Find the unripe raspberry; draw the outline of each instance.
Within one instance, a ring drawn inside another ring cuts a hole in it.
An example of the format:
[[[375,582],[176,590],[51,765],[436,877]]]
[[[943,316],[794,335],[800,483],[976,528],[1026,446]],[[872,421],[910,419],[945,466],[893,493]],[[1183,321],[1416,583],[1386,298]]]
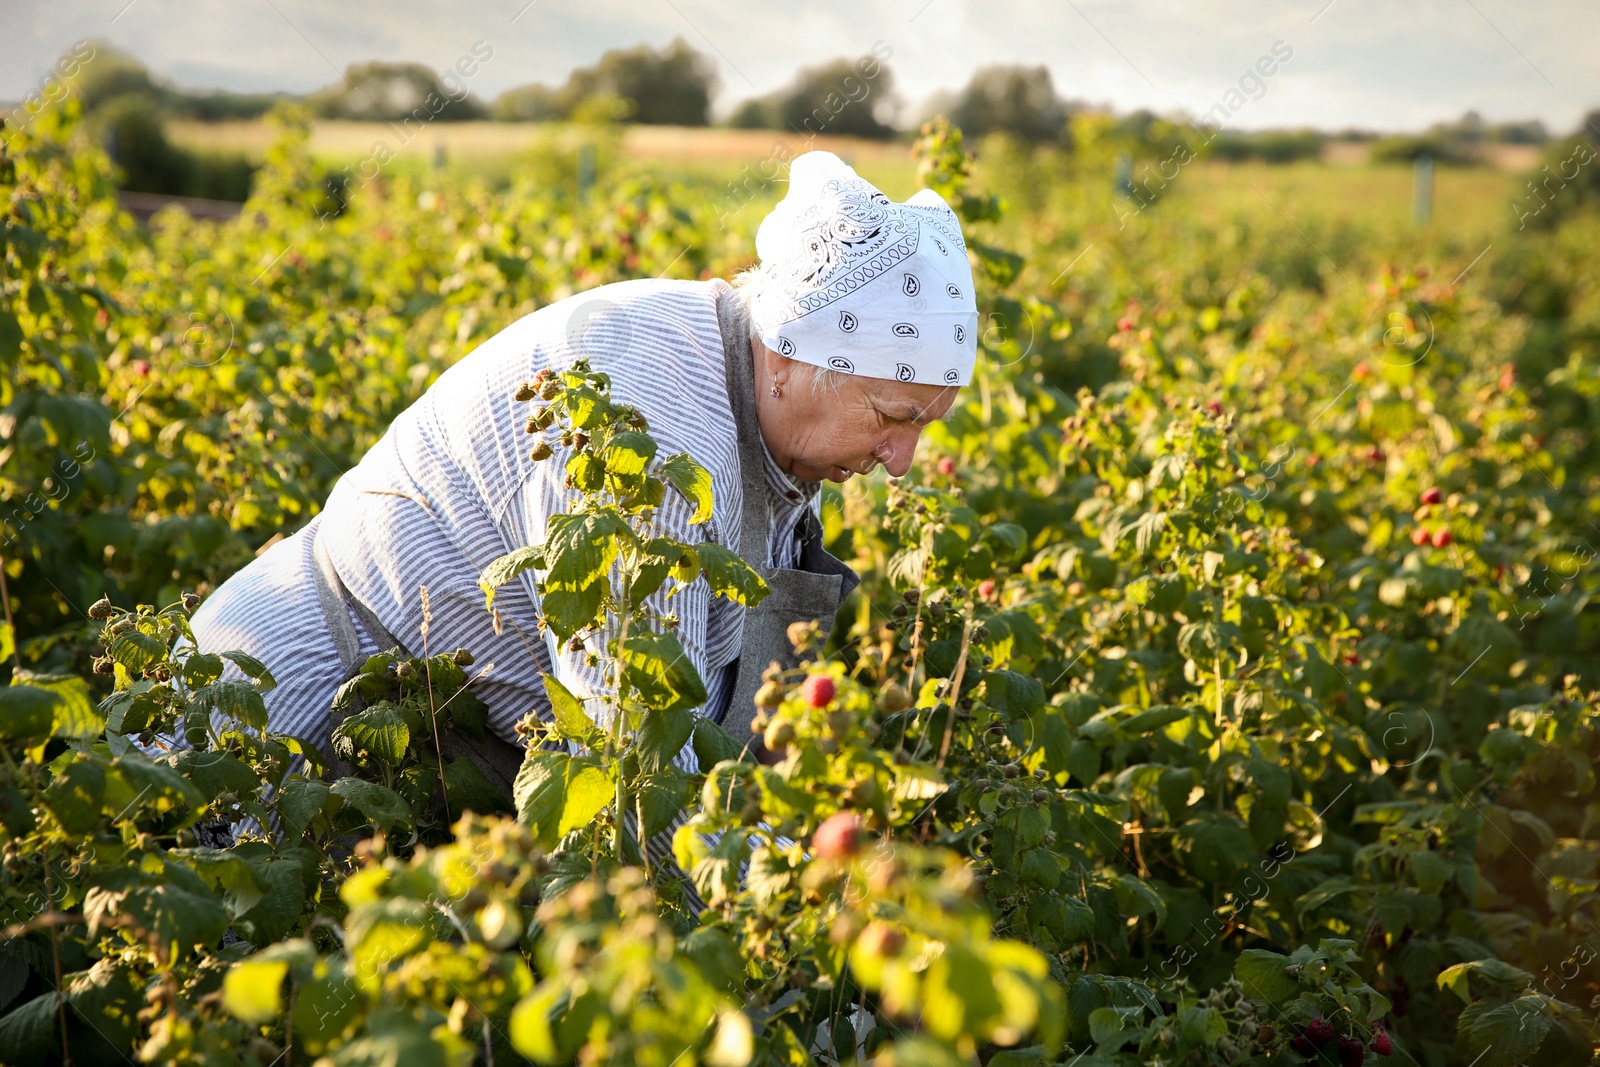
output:
[[[768,750],[777,752],[787,748],[794,736],[794,729],[790,723],[782,721],[776,721],[769,724],[763,735],[763,742]]]

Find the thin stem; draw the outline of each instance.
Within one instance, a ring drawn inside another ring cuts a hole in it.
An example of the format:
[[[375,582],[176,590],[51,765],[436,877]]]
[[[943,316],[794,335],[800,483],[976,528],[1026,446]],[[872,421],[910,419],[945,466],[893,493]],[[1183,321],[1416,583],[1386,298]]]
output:
[[[12,654],[15,671],[20,672],[22,668],[16,630],[11,607],[5,569],[6,561],[2,550],[0,552],[0,604],[3,604],[5,622],[11,634]]]
[[[73,1060],[70,1052],[66,1008],[66,997],[62,987],[63,977],[56,924],[52,923],[49,927],[57,1004],[59,1026],[61,1035],[63,1062],[67,1067],[71,1067]],[[46,891],[46,911],[54,913],[53,892],[49,851],[45,850],[45,863],[44,867]]]

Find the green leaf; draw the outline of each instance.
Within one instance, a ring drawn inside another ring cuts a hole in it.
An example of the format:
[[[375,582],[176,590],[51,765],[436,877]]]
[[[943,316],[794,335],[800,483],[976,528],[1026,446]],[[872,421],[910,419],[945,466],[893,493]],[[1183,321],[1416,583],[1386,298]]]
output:
[[[339,959],[329,960],[326,973],[314,973],[297,984],[292,1019],[296,1043],[304,1042],[306,1051],[314,1055],[327,1051],[330,1043],[345,1033],[346,1029],[360,1016],[364,1001],[355,990],[355,983]]]
[[[1454,865],[1436,852],[1421,850],[1411,853],[1410,860],[1411,870],[1416,879],[1418,888],[1422,893],[1432,896],[1437,896],[1449,882],[1454,872]]]
[[[13,673],[12,688],[30,686],[48,690],[60,698],[53,711],[52,736],[79,739],[97,737],[104,731],[106,719],[95,707],[90,697],[88,684],[82,677],[66,674],[44,674],[22,669]]]
[[[990,672],[984,676],[985,698],[990,705],[1009,716],[1013,721],[1031,718],[1043,710],[1045,702],[1044,686],[1036,679],[1015,671],[1003,670]]]
[[[633,533],[626,523],[613,509],[576,515],[552,515],[547,525],[546,557],[548,568],[542,605],[544,619],[560,640],[565,641],[579,630],[594,624],[608,590],[607,576],[624,540],[633,541]]]
[[[647,632],[628,635],[621,650],[624,684],[638,693],[640,701],[652,710],[665,712],[701,706],[707,698],[707,692],[701,679],[676,636],[670,633]]]
[[[606,467],[612,474],[627,478],[643,474],[649,462],[655,457],[658,447],[654,438],[647,434],[633,431],[626,431],[615,435],[607,442],[603,453]]]
[[[119,634],[112,639],[108,647],[110,657],[134,675],[138,675],[166,658],[167,651],[166,643],[156,636],[134,629]]]
[[[647,840],[666,829],[683,809],[690,796],[690,780],[688,774],[675,765],[668,764],[660,769],[637,780],[638,805],[642,813],[641,839]]]
[[[641,767],[647,774],[664,768],[680,753],[694,730],[698,718],[685,708],[674,710],[648,710],[643,713],[642,720],[633,738],[633,751],[638,754]]]
[[[266,1026],[276,1021],[283,1012],[281,989],[288,972],[289,963],[285,960],[261,960],[248,958],[231,966],[224,979],[222,993],[223,1005],[228,1012],[244,1022]]]
[[[253,680],[256,691],[260,693],[267,693],[276,687],[275,679],[265,665],[253,656],[237,650],[220,653],[222,657],[233,662],[246,676]]]
[[[984,536],[995,543],[1003,560],[1008,563],[1016,562],[1026,552],[1028,545],[1027,529],[1015,523],[1003,522],[995,525],[986,530]]]
[[[233,721],[259,731],[265,731],[268,724],[267,710],[260,691],[253,683],[236,680],[225,680],[212,683],[194,691],[190,698],[190,707],[216,711]]]
[[[210,654],[193,654],[186,659],[183,666],[182,676],[186,685],[192,688],[197,688],[207,685],[221,677],[225,664],[221,656]]]
[[[56,706],[64,700],[58,693],[42,687],[29,685],[13,685],[0,689],[0,737],[17,740],[43,740],[53,735]]]
[[[385,830],[410,829],[414,822],[414,815],[404,799],[392,790],[378,784],[351,777],[340,778],[332,785],[331,792],[353,807],[371,824]]]
[[[442,778],[447,800],[448,816],[451,820],[468,810],[482,815],[514,811],[512,802],[483,773],[472,759],[463,756],[445,765]]]
[[[242,915],[259,903],[270,886],[238,850],[210,848],[171,849],[167,856],[185,863],[209,886],[224,892],[224,902],[235,917]]]
[[[707,470],[683,452],[667,457],[661,464],[659,474],[694,506],[694,511],[689,520],[690,524],[700,524],[709,520],[713,511],[713,494],[711,477]]]
[[[153,761],[136,751],[131,751],[112,762],[113,769],[121,774],[135,794],[134,804],[140,809],[163,813],[177,809],[187,809],[191,820],[196,817],[207,799],[191,782],[170,765]]]
[[[300,861],[291,857],[273,857],[260,867],[258,875],[266,886],[263,897],[239,919],[248,940],[259,945],[271,944],[284,938],[292,928],[304,905],[306,897],[304,880]]]
[[[1289,958],[1274,952],[1260,949],[1244,949],[1235,962],[1234,972],[1243,984],[1248,996],[1264,1000],[1272,1004],[1279,1004],[1298,995],[1301,987],[1298,981],[1287,974],[1287,969],[1290,964]]]
[[[358,713],[346,717],[331,734],[335,753],[340,759],[353,764],[360,762],[362,753],[391,766],[399,766],[405,758],[410,744],[410,730],[398,709],[391,702],[385,701]]]
[[[712,593],[744,606],[755,606],[771,591],[765,580],[737,554],[723,546],[710,542],[702,542],[694,548]]]
[[[483,570],[478,582],[479,588],[486,594],[485,608],[491,608],[497,589],[529,569],[541,569],[545,566],[543,544],[519,548],[494,560]]]
[[[614,797],[615,792],[611,778],[602,770],[595,756],[574,757],[562,752],[530,751],[517,776],[513,791],[519,820],[530,828],[543,846],[553,849],[570,830],[589,824]]]
[[[35,997],[0,1018],[0,1047],[4,1052],[7,1061],[20,1064],[44,1063],[48,1053],[56,1047],[61,996],[57,993],[49,992]]]
[[[560,729],[562,737],[576,742],[587,747],[595,747],[605,741],[605,734],[589,716],[582,701],[554,676],[546,673],[541,673],[547,695],[553,708],[555,723]]]
[[[260,779],[250,767],[232,755],[222,752],[187,749],[159,757],[156,762],[170,766],[190,781],[208,803],[224,793],[231,793],[240,798],[252,797],[260,786]]]
[[[291,841],[300,838],[316,816],[322,812],[330,792],[329,786],[320,781],[296,775],[287,779],[277,793],[276,808],[286,836]]]
[[[696,716],[693,725],[692,745],[699,767],[703,770],[713,767],[725,760],[736,760],[740,758],[744,750],[736,740],[718,724],[707,718]]]
[[[103,765],[91,759],[80,757],[71,762],[44,791],[42,797],[43,805],[69,834],[86,835],[99,825],[102,799],[106,788],[106,775]]]

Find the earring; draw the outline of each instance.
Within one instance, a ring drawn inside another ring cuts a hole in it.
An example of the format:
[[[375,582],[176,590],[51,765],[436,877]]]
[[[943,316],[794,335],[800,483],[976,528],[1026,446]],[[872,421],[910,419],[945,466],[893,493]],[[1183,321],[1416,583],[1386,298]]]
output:
[[[770,389],[770,395],[774,398],[779,398],[782,394],[775,378],[774,379]]]

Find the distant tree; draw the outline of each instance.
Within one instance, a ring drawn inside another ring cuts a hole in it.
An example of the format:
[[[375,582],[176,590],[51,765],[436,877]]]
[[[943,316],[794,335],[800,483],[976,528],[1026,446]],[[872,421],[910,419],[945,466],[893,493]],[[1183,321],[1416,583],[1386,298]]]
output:
[[[494,100],[491,109],[491,117],[500,121],[551,121],[566,118],[566,113],[558,90],[539,84],[530,84],[507,90]]]
[[[769,94],[744,101],[729,118],[727,125],[737,129],[783,129],[780,114],[778,94]]]
[[[897,131],[891,123],[895,108],[892,71],[875,56],[870,54],[854,61],[843,58],[815,67],[802,69],[789,88],[776,94],[774,104],[779,127],[804,134],[828,133],[878,139],[892,138]]]
[[[483,107],[460,88],[452,92],[434,70],[422,64],[372,62],[348,67],[343,80],[312,95],[308,102],[319,117],[369,121],[402,121],[412,118],[422,121],[458,121],[483,117]]]
[[[586,101],[610,98],[625,103],[625,120],[645,124],[700,126],[708,124],[710,104],[717,77],[714,62],[677,37],[663,50],[646,45],[607,51],[595,65],[573,70],[558,90],[534,83],[509,90],[496,99],[492,112],[497,119],[533,121],[571,118]]]
[[[1286,163],[1319,158],[1327,137],[1316,130],[1266,131],[1248,133],[1222,130],[1209,147],[1212,154],[1222,159],[1235,160],[1254,159],[1269,163]]]
[[[1593,143],[1600,144],[1600,108],[1587,113],[1582,123],[1576,132],[1575,136],[1588,138]]]
[[[1550,140],[1550,133],[1541,120],[1528,120],[1527,121],[1502,123],[1492,127],[1490,134],[1492,139],[1500,143],[1541,145]]]
[[[96,41],[94,60],[82,66],[77,83],[77,89],[85,112],[92,112],[110,100],[127,95],[143,95],[145,106],[164,106],[169,89],[154,77],[143,63],[106,43]]]
[[[1032,143],[1062,139],[1072,108],[1057,97],[1048,68],[997,64],[976,71],[953,105],[950,117],[966,134],[975,136],[1000,130]]]

